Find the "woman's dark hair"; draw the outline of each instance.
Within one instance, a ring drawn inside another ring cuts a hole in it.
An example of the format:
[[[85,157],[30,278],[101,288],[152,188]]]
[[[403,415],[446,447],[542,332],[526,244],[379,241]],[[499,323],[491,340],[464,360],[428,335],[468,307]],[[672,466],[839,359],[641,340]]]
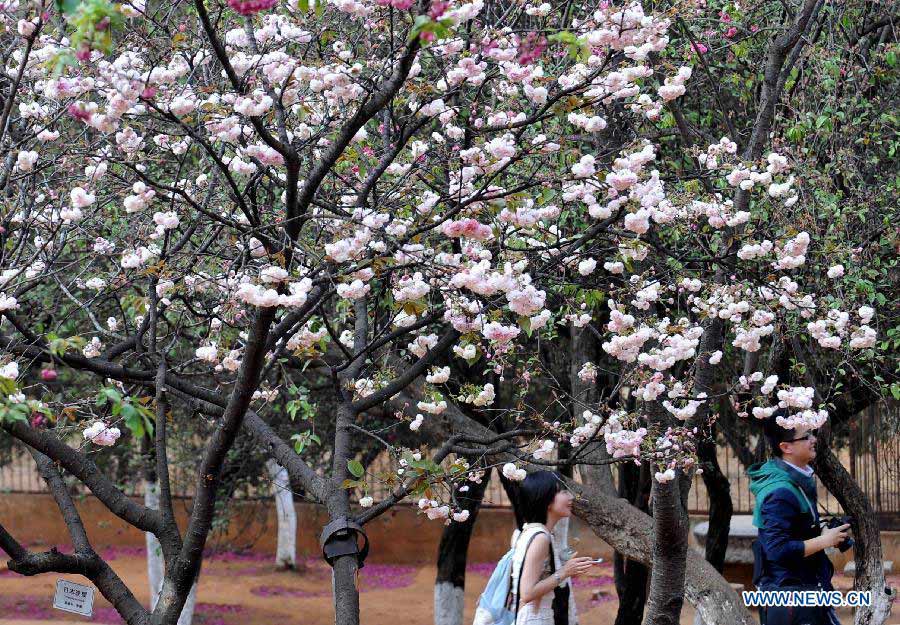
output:
[[[523,523],[546,523],[548,508],[553,501],[557,493],[564,489],[564,485],[558,473],[551,471],[536,471],[528,475],[520,484],[518,499],[522,511]]]
[[[770,448],[773,455],[780,458],[783,454],[779,443],[789,441],[797,437],[795,428],[785,428],[779,425],[776,421],[777,417],[787,417],[787,411],[783,409],[778,409],[770,417],[764,420],[764,432]]]

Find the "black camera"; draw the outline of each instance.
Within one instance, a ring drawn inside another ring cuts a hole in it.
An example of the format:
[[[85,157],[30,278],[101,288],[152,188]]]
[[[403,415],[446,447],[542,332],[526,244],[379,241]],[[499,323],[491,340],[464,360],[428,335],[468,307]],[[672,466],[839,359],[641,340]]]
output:
[[[823,522],[824,528],[835,528],[850,523],[850,518],[845,516],[845,517],[832,516]],[[837,545],[838,550],[842,553],[853,547],[855,543],[853,539],[847,536],[842,542]]]

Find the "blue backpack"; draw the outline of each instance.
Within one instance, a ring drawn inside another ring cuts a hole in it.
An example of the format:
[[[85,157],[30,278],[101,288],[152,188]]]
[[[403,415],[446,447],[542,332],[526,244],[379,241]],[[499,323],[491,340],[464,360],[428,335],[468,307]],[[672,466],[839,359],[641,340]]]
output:
[[[517,586],[515,594],[512,587],[513,577],[513,559],[516,548],[515,544],[499,561],[479,599],[476,609],[473,625],[511,625],[515,624],[519,595]],[[531,535],[526,546],[525,554],[531,542],[539,533],[546,533],[546,530],[535,530]],[[522,535],[516,538],[516,545]]]

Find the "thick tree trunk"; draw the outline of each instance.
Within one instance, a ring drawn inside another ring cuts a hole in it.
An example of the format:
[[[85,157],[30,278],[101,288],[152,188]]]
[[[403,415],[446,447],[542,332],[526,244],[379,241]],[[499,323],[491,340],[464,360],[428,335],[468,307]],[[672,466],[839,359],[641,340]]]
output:
[[[640,625],[642,621],[647,597],[647,586],[650,574],[649,568],[638,561],[626,558],[617,551],[614,557],[614,568],[615,584],[619,600],[619,604],[614,625]]]
[[[617,550],[614,556],[614,578],[619,604],[614,625],[638,625],[642,622],[647,595],[647,587],[650,573],[649,568],[638,560],[627,558]],[[648,512],[651,480],[648,464],[637,466],[632,463],[619,464],[619,484],[618,489],[619,497],[624,498],[641,511]]]
[[[457,493],[457,500],[463,510],[469,510],[470,516],[464,523],[453,522],[444,528],[438,550],[437,571],[434,594],[434,625],[462,625],[463,619],[464,595],[467,555],[470,540],[491,473],[489,468],[480,484],[468,482],[469,490],[464,493]]]
[[[188,594],[183,608],[178,620],[178,625],[191,625],[196,605],[197,592],[198,586],[198,580],[195,580]]]
[[[684,588],[688,545],[688,515],[681,496],[679,481],[689,479],[678,469],[676,479],[665,483],[654,480],[652,488],[653,535],[652,542],[652,563],[649,594],[647,602],[645,625],[679,625],[685,592]]]
[[[858,608],[855,615],[854,625],[883,625],[890,614],[892,597],[887,592],[883,563],[883,551],[878,520],[866,495],[830,449],[830,427],[822,428],[816,447],[817,455],[815,462],[816,473],[827,489],[835,496],[850,519],[854,542],[854,555],[856,568],[854,588],[858,590],[869,590],[872,594],[871,605]]]
[[[358,577],[358,558],[356,553],[338,557],[332,561],[332,586],[335,616],[335,625],[360,625]],[[349,477],[348,462],[351,458],[350,453],[351,446],[350,427],[354,420],[355,415],[349,405],[345,403],[338,407],[334,443],[334,458],[332,464],[332,479],[339,484]],[[327,507],[330,521],[351,517],[349,490],[341,488],[332,491],[327,500]],[[365,335],[365,314],[363,310],[361,317],[357,319],[357,346],[361,352],[359,335]],[[351,370],[347,378],[351,380],[355,372]],[[358,313],[361,301],[357,300],[356,304]]]
[[[715,429],[708,437],[698,443],[698,454],[703,471],[702,476],[709,498],[709,526],[706,540],[705,551],[706,560],[715,567],[717,571],[723,572],[728,544],[730,526],[733,510],[728,479],[723,473],[718,463],[715,439]]]
[[[498,470],[497,475],[510,502],[514,515],[516,527],[521,528],[524,523],[524,518],[522,514],[518,499],[519,493],[519,483],[508,479]]]
[[[569,376],[572,399],[572,413],[576,423],[580,423],[579,419],[585,410],[595,410],[598,395],[596,381],[583,381],[577,376],[586,362],[595,363],[597,354],[596,339],[589,328],[580,328],[570,325],[570,367]],[[584,464],[578,467],[584,483],[589,483],[609,495],[615,495],[615,487],[609,464],[595,465]],[[598,444],[584,459],[589,462],[607,460],[609,457],[600,435]]]
[[[165,571],[164,559],[160,543],[154,534],[146,532],[147,565],[150,595],[150,611],[154,611],[162,588]],[[196,580],[190,590],[181,613],[178,619],[178,625],[191,625],[196,604],[197,582]],[[159,489],[158,482],[144,480],[144,502],[147,507],[153,509],[159,509]]]
[[[275,563],[277,568],[292,569],[296,568],[296,546],[297,518],[288,473],[286,469],[270,458],[266,463],[266,469],[272,482],[273,492],[276,506],[277,528],[277,542]]]
[[[332,577],[332,586],[336,625],[360,625],[359,608],[359,594],[357,585],[358,567],[356,555],[338,557],[333,564]]]

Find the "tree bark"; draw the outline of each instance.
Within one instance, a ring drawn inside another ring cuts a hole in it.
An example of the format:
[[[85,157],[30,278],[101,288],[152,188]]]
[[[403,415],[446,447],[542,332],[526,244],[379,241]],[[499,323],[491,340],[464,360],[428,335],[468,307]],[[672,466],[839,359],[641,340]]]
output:
[[[857,608],[854,621],[855,625],[883,625],[890,614],[892,597],[887,591],[883,565],[883,552],[878,519],[866,495],[830,449],[831,435],[830,428],[827,424],[821,430],[816,446],[817,456],[815,462],[816,472],[824,485],[837,499],[850,520],[854,541],[854,556],[856,569],[854,587],[858,590],[869,590],[872,594],[871,605]]]
[[[638,625],[642,622],[647,596],[647,585],[649,580],[650,572],[648,567],[636,560],[626,558],[616,551],[614,557],[614,575],[619,604],[614,625]]]
[[[162,587],[165,574],[165,563],[161,544],[154,534],[147,532],[145,534],[147,554],[147,563],[151,612],[155,609]],[[178,625],[191,625],[195,608],[198,581],[196,579],[193,584],[177,621]],[[159,509],[160,499],[158,482],[144,480],[144,505],[154,510]]]
[[[684,601],[684,586],[688,546],[688,515],[681,496],[680,481],[689,479],[680,469],[676,471],[676,479],[661,483],[654,479],[651,493],[653,520],[652,554],[653,560],[650,578],[650,587],[646,610],[645,625],[678,625]]]
[[[149,614],[137,600],[131,591],[102,558],[94,551],[87,534],[84,524],[57,466],[48,456],[32,448],[28,448],[58,507],[71,539],[74,550],[74,554],[63,554],[55,548],[39,553],[28,552],[0,523],[0,548],[10,556],[8,563],[9,570],[27,576],[50,572],[79,574],[89,579],[129,625],[147,625]]]
[[[457,501],[462,509],[470,511],[469,517],[464,523],[453,522],[444,528],[438,550],[437,571],[434,593],[434,625],[463,625],[464,594],[467,559],[467,553],[471,537],[490,477],[492,471],[488,468],[480,484],[468,482],[469,490],[465,493],[457,493]]]
[[[354,554],[338,557],[332,563],[332,577],[333,597],[336,625],[360,625],[358,578],[358,557]],[[350,459],[350,427],[356,413],[345,403],[337,409],[332,475],[335,482],[339,484],[351,477],[347,466]],[[328,498],[327,507],[331,521],[350,517],[349,489],[335,489]],[[360,332],[359,325],[366,322],[357,318],[357,334]],[[356,347],[361,343],[359,336],[357,336]],[[354,374],[350,374],[347,379],[353,380]]]
[[[173,562],[167,562],[167,570],[157,607],[150,619],[153,625],[176,625],[192,586],[196,581],[202,562],[203,552],[213,520],[216,492],[226,455],[240,429],[254,392],[257,387],[264,357],[266,337],[275,315],[274,309],[261,308],[256,312],[238,374],[222,416],[210,437],[197,471],[196,490],[188,526],[180,552]]]
[[[723,572],[727,550],[733,507],[730,492],[730,485],[728,479],[722,472],[717,460],[715,431],[714,425],[711,434],[698,442],[698,455],[703,472],[702,477],[708,493],[710,506],[709,511],[709,525],[705,547],[705,558],[719,573]]]
[[[358,560],[356,554],[337,557],[332,563],[332,592],[335,617],[335,625],[360,625],[358,574]],[[348,493],[347,489],[339,489],[330,496],[328,502],[329,516],[331,520],[343,517],[349,517],[350,511]]]
[[[192,625],[193,616],[195,611],[199,580],[195,579],[191,587],[177,622],[178,625]]]
[[[614,556],[614,578],[619,604],[614,625],[638,625],[642,622],[647,595],[647,588],[650,572],[648,567],[639,561],[625,557],[618,549]],[[649,466],[644,464],[639,467],[630,462],[619,466],[619,480],[618,495],[646,514],[649,509],[649,500],[651,484]]]
[[[570,369],[569,373],[573,418],[576,423],[585,410],[594,409],[597,402],[597,386],[595,381],[582,381],[578,375],[584,364],[596,361],[596,339],[588,327],[578,328],[570,323]],[[579,465],[579,471],[584,481],[594,485],[606,494],[614,495],[616,491],[610,467],[606,464],[596,465]],[[595,449],[590,451],[585,459],[589,461],[607,460],[609,457],[601,435]]]
[[[287,470],[269,458],[266,462],[266,468],[272,482],[276,507],[277,529],[276,567],[286,569],[296,569],[296,546],[297,518]]]
[[[336,559],[333,565],[332,576],[332,587],[336,625],[359,625],[360,621],[359,612],[359,593],[357,584],[358,564],[355,554],[350,556],[342,556]]]

